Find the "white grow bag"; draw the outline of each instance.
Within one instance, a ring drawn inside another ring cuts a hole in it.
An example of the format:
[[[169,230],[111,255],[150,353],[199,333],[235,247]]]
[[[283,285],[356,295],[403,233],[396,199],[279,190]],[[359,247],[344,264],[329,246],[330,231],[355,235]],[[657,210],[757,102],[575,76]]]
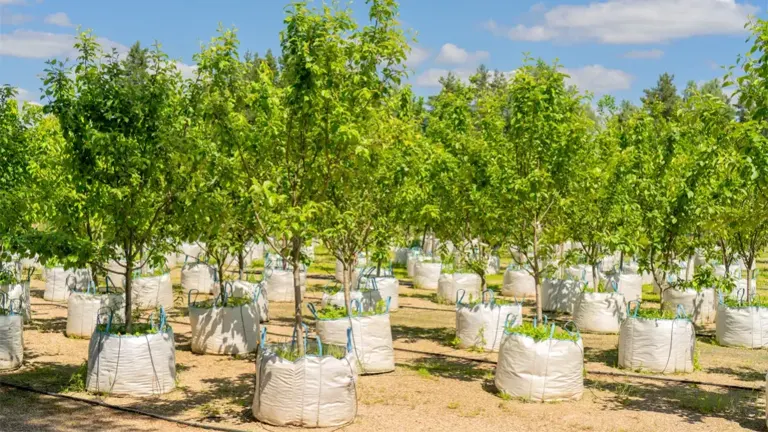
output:
[[[440,262],[428,262],[420,260],[414,264],[414,286],[421,289],[436,290],[438,289],[438,283],[441,271],[442,265]]]
[[[582,292],[577,301],[574,312],[573,321],[581,331],[599,333],[604,333],[615,334],[619,333],[621,322],[625,319],[627,305],[623,294],[616,292],[600,292],[596,293],[588,292]]]
[[[419,261],[421,253],[418,249],[410,249],[408,254],[406,263],[407,275],[412,278],[415,276],[415,269],[416,265]]]
[[[675,312],[678,305],[682,305],[686,314],[690,316],[694,324],[701,325],[712,323],[715,321],[716,313],[716,297],[715,290],[710,288],[697,291],[692,289],[682,290],[671,288],[664,290],[662,297],[664,302],[664,310]]]
[[[600,276],[600,280],[604,283],[606,289],[614,289],[618,292],[624,295],[626,301],[642,300],[642,287],[643,285],[642,276],[635,273],[618,273],[614,272],[606,274]],[[579,327],[582,331],[586,330],[580,326]],[[614,284],[617,286],[614,288]]]
[[[25,322],[29,322],[31,319],[31,305],[30,282],[28,278],[26,281],[8,285],[0,285],[0,293],[5,294],[8,302],[12,302],[17,311],[21,311]]]
[[[265,269],[266,275],[264,283],[266,287],[268,302],[295,302],[293,274],[293,270],[289,268],[285,270],[281,269]],[[306,290],[306,282],[307,274],[305,269],[300,269],[300,288],[302,299]]]
[[[490,256],[486,267],[486,274],[489,275],[493,275],[497,274],[500,270],[501,266],[500,259],[498,256]]]
[[[733,307],[720,303],[717,310],[716,331],[716,338],[718,343],[723,346],[729,346],[751,348],[763,348],[768,346],[768,308],[746,305],[737,307]]]
[[[133,307],[139,307],[143,309],[149,309],[161,306],[168,308],[172,307],[174,303],[172,283],[169,272],[158,276],[138,277],[132,280],[131,297]]]
[[[389,308],[390,312],[397,311],[399,307],[399,280],[393,276],[389,275],[390,276],[365,276],[360,283],[360,287],[371,289],[379,294],[377,300],[389,299]]]
[[[250,353],[257,351],[259,340],[259,315],[258,298],[260,291],[252,299],[251,303],[239,306],[226,306],[227,295],[217,297],[214,301],[213,307],[198,307],[196,302],[191,299],[194,290],[188,294],[189,314],[191,329],[191,352],[199,354],[218,354],[233,355]]]
[[[267,290],[263,282],[257,283],[253,283],[245,281],[235,281],[231,282],[225,282],[225,287],[229,287],[229,297],[249,297],[258,299],[256,303],[258,308],[260,322],[265,322],[269,321],[269,304]],[[217,296],[221,294],[219,289],[215,288],[214,291],[214,295]]]
[[[581,399],[583,392],[583,342],[580,335],[576,341],[551,339],[536,342],[532,337],[512,332],[505,334],[500,350],[495,375],[495,385],[499,391],[503,391],[513,397],[540,402],[577,400]],[[556,327],[552,323],[552,334]]]
[[[594,289],[594,282],[592,276],[592,266],[583,264],[569,267],[565,271],[567,278],[586,282],[589,288]],[[601,274],[598,269],[597,277],[599,281]]]
[[[18,368],[22,365],[24,352],[23,333],[23,317],[15,313],[13,309],[13,302],[8,305],[8,315],[0,315],[0,370],[5,370]],[[3,304],[7,304],[5,295],[3,293],[0,300]]]
[[[635,316],[640,306],[640,302],[636,302],[634,315],[628,313],[628,317],[622,324],[619,337],[618,358],[619,367],[634,370],[640,370],[658,373],[665,373],[692,372],[694,368],[693,361],[695,342],[695,331],[693,323],[688,319],[680,306],[677,312],[679,316],[675,319],[647,319]]]
[[[69,270],[59,267],[47,268],[44,270],[45,284],[44,299],[50,301],[62,302],[67,300],[70,292],[70,288],[74,288],[78,290],[86,290],[91,279],[90,272],[86,269],[81,269]]]
[[[90,338],[96,328],[99,314],[105,310],[117,317],[118,321],[124,322],[125,318],[124,306],[125,304],[125,298],[124,294],[109,293],[102,294],[96,293],[92,285],[87,292],[78,292],[74,291],[69,295],[68,303],[66,333],[67,337],[73,337]]]
[[[450,304],[456,303],[458,291],[462,291],[470,298],[478,298],[480,295],[482,282],[479,275],[472,273],[455,273],[451,274],[441,274],[438,281],[438,288],[437,297]]]
[[[163,394],[174,390],[176,374],[175,365],[175,346],[173,332],[170,326],[165,326],[165,312],[161,309],[161,321],[158,333],[138,336],[109,334],[109,326],[103,333],[97,329],[90,340],[86,389],[91,392],[137,396],[147,396]]]
[[[563,312],[573,314],[577,300],[582,292],[586,282],[581,280],[553,279],[545,279],[542,283],[542,294],[541,296],[542,310],[549,312]]]
[[[352,300],[352,313],[347,317],[339,319],[322,319],[317,317],[314,305],[308,304],[310,310],[317,320],[316,325],[316,331],[321,341],[326,344],[343,345],[348,338],[347,330],[351,328],[352,340],[352,350],[356,358],[360,374],[372,374],[390,372],[395,369],[395,364],[389,311],[388,307],[384,314],[361,316],[362,308],[359,302]]]
[[[262,340],[256,361],[256,383],[252,411],[255,418],[261,422],[276,426],[319,427],[337,427],[353,422],[357,413],[357,404],[355,359],[351,352],[351,347],[347,343],[347,355],[341,359],[328,355],[306,355],[294,361],[287,360],[276,354],[276,347],[265,342],[266,328],[262,332]]]
[[[206,294],[212,294],[217,280],[217,270],[213,267],[204,262],[200,261],[189,262],[185,261],[181,271],[181,283],[184,294],[187,294],[193,290]]]
[[[535,279],[525,269],[514,269],[510,266],[506,270],[503,277],[503,282],[501,290],[502,295],[521,299],[530,298],[535,298],[536,294]]]
[[[354,290],[350,292],[350,301],[356,301],[360,303],[363,311],[369,311],[374,309],[376,304],[380,300],[382,300],[381,293],[375,290]],[[335,293],[331,294],[324,292],[321,299],[321,309],[329,306],[342,307],[346,307],[344,299],[344,290],[340,290]]]
[[[503,338],[506,325],[519,325],[522,321],[522,305],[518,303],[505,305],[496,305],[492,291],[484,291],[481,303],[472,306],[462,303],[465,294],[461,291],[457,293],[456,314],[456,336],[459,340],[459,348],[481,348],[487,351],[498,351]],[[485,293],[488,293],[488,301],[486,302]]]

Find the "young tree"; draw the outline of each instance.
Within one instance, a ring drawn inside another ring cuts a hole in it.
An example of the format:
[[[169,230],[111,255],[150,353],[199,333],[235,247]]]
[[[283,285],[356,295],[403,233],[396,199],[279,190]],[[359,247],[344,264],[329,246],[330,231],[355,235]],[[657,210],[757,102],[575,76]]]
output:
[[[432,105],[426,135],[435,148],[435,158],[428,161],[432,172],[430,194],[438,209],[434,227],[436,235],[445,240],[450,240],[456,246],[458,263],[480,276],[482,288],[486,288],[486,268],[493,250],[501,246],[501,238],[496,235],[498,225],[505,219],[495,205],[498,194],[490,182],[488,168],[498,152],[504,125],[503,104],[506,89],[492,90],[488,87],[487,70],[480,69],[472,78],[472,84],[454,83],[432,99]]]
[[[502,231],[509,244],[514,246],[522,255],[536,284],[536,311],[538,319],[542,317],[541,300],[541,285],[543,277],[554,268],[549,261],[561,239],[563,206],[570,194],[572,178],[577,167],[573,162],[580,159],[579,153],[586,147],[589,136],[590,121],[585,117],[580,95],[567,88],[564,74],[558,71],[558,64],[549,65],[541,61],[533,63],[528,59],[513,77],[507,90],[503,139],[498,156],[490,163],[492,186],[499,192],[498,201],[499,210],[509,218]]]
[[[678,108],[677,114],[670,119],[665,116],[669,108],[660,102],[649,106],[650,112],[637,112],[623,127],[623,147],[632,149],[633,155],[632,163],[634,200],[639,210],[642,237],[640,263],[642,268],[650,270],[662,292],[668,288],[667,275],[676,270],[675,260],[680,257],[690,257],[697,243],[694,236],[706,220],[707,202],[700,197],[706,193],[713,172],[718,163],[718,156],[727,120],[722,111],[727,108],[718,98],[695,96]]]
[[[217,36],[194,57],[198,66],[197,75],[190,88],[192,121],[189,134],[191,140],[197,142],[184,167],[188,172],[191,189],[186,199],[186,210],[182,218],[184,233],[187,238],[199,242],[207,255],[215,260],[219,281],[224,281],[224,273],[230,258],[237,257],[240,280],[244,274],[244,253],[248,243],[255,237],[255,227],[248,192],[241,181],[240,160],[236,158],[236,152],[250,137],[243,128],[249,124],[243,114],[247,112],[247,90],[250,80],[248,63],[243,64],[238,57],[238,41],[234,30],[224,30],[220,28]],[[273,64],[265,62],[272,71]]]
[[[27,254],[28,245],[26,241],[38,214],[36,191],[37,187],[35,165],[38,154],[39,147],[35,141],[35,129],[41,118],[39,109],[28,105],[21,111],[15,97],[17,91],[9,86],[0,86],[0,264],[10,261],[15,253]]]
[[[173,249],[166,239],[175,237],[176,216],[174,209],[186,184],[178,174],[187,154],[185,137],[186,125],[180,74],[157,45],[150,51],[135,45],[123,60],[116,52],[104,55],[90,31],[78,35],[75,46],[79,54],[74,68],[55,60],[50,60],[45,79],[45,95],[50,99],[45,110],[59,118],[65,141],[61,169],[68,174],[67,185],[73,200],[70,211],[49,222],[48,233],[66,233],[70,244],[78,245],[80,262],[101,264],[120,255],[124,256],[126,332],[131,332],[132,322],[131,290],[134,272],[148,262],[158,265],[164,261],[164,253]]]
[[[394,0],[370,0],[369,25],[360,30],[353,20],[350,11],[324,5],[323,10],[310,10],[304,2],[294,3],[285,20],[286,27],[281,35],[282,61],[279,79],[276,84],[272,70],[264,64],[260,67],[258,80],[250,88],[252,100],[255,106],[250,142],[240,149],[240,159],[256,205],[255,214],[257,225],[264,237],[288,238],[289,242],[286,248],[269,241],[277,253],[292,265],[294,274],[296,331],[299,338],[303,337],[301,309],[300,272],[303,244],[322,228],[319,212],[332,205],[328,198],[339,181],[355,164],[345,168],[343,158],[354,155],[357,161],[368,151],[367,137],[363,133],[381,102],[398,83],[406,53],[402,34],[395,22],[397,9]]]

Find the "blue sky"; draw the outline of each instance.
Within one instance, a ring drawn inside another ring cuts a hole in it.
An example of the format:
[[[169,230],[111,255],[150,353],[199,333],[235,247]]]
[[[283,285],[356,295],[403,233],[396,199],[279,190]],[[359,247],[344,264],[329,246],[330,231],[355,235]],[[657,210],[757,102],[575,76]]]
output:
[[[585,90],[637,101],[643,89],[652,86],[661,72],[669,72],[675,75],[678,88],[682,88],[688,80],[703,81],[722,76],[721,65],[734,64],[738,54],[748,51],[743,25],[750,13],[763,17],[767,5],[734,0],[401,0],[400,11],[402,25],[416,37],[409,63],[413,70],[411,82],[419,94],[426,95],[439,91],[436,79],[450,71],[465,77],[480,64],[507,72],[520,66],[524,51],[550,61],[558,58],[574,84]],[[146,45],[159,40],[166,51],[189,74],[193,69],[193,54],[215,34],[218,23],[238,28],[243,49],[264,53],[268,47],[277,52],[285,4],[284,0],[134,0],[128,1],[0,0],[0,83],[19,87],[22,98],[37,101],[41,84],[39,77],[48,58],[64,58],[73,54],[71,46],[76,24],[93,30],[103,43],[123,49],[138,40]],[[359,0],[351,5],[359,19],[365,19],[365,1]]]

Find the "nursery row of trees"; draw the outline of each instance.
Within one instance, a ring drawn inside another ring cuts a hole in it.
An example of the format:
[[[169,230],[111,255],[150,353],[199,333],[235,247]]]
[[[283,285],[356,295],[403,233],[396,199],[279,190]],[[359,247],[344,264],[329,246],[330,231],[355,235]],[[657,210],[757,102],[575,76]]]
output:
[[[424,102],[406,85],[409,43],[397,20],[398,4],[393,0],[369,0],[368,22],[358,26],[348,9],[311,9],[301,2],[288,8],[278,56],[241,53],[235,29],[223,29],[195,56],[196,76],[185,80],[158,44],[149,49],[134,45],[127,54],[102,51],[90,31],[77,36],[78,57],[71,63],[51,59],[43,77],[44,105],[17,107],[11,87],[0,90],[0,227],[4,262],[14,254],[31,255],[104,274],[104,262],[121,259],[125,267],[128,328],[132,272],[148,263],[156,265],[183,240],[200,240],[220,269],[231,256],[240,260],[249,240],[263,240],[294,269],[297,329],[301,338],[300,264],[307,261],[301,247],[318,237],[345,266],[344,291],[349,302],[349,280],[358,252],[371,249],[374,262],[387,262],[391,245],[404,243],[413,232],[429,231],[457,246],[461,265],[483,276],[488,256],[502,247],[514,249],[540,288],[542,278],[552,272],[563,241],[574,241],[592,266],[614,250],[635,258],[663,284],[676,261],[703,247],[727,265],[738,254],[750,270],[768,238],[768,142],[766,136],[768,57],[768,24],[760,20],[751,24],[754,46],[723,85],[734,87],[739,106],[731,107],[718,82],[700,89],[690,85],[680,98],[667,76],[647,92],[639,108],[604,97],[593,111],[590,97],[567,85],[559,66],[525,57],[522,67],[509,76],[482,69],[466,83],[448,76],[440,93]]]

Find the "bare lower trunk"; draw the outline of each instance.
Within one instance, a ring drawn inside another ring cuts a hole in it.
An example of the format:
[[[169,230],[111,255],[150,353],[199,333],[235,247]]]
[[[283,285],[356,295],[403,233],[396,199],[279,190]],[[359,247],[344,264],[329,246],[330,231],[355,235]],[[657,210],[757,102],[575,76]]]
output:
[[[291,259],[293,267],[293,277],[295,300],[295,329],[297,337],[296,343],[299,356],[305,355],[304,340],[304,333],[301,309],[303,300],[301,292],[300,267],[300,262],[302,239],[295,235],[292,240],[292,254]]]
[[[596,292],[597,292],[598,286],[599,286],[597,274],[597,266],[598,265],[594,264],[590,267],[592,267],[592,271],[593,285]]]
[[[241,249],[238,254],[238,279],[242,281],[244,278],[244,274],[245,260],[244,253]]]
[[[624,255],[624,253],[622,250],[620,253],[619,271],[620,275],[623,271]]]
[[[132,332],[132,298],[133,264],[133,254],[131,248],[127,248],[126,256],[125,281],[125,330],[128,335]]]
[[[539,258],[538,254],[539,250],[539,231],[538,222],[534,223],[533,240],[533,268],[536,290],[536,310],[537,322],[542,322],[542,289],[540,277],[541,275],[539,269]]]
[[[747,286],[746,291],[746,296],[747,302],[751,302],[751,292],[752,278],[752,274],[753,270],[752,269],[753,265],[751,260],[750,260],[747,265],[747,280],[746,284]]]
[[[94,284],[94,286],[98,288],[98,268],[95,263],[91,265],[91,278]]]
[[[691,263],[693,260],[695,255],[691,254],[686,262],[686,270],[685,277],[686,281],[690,280],[691,275],[690,274]]]
[[[351,306],[350,281],[352,278],[352,270],[353,266],[349,265],[345,262],[342,262],[343,268],[342,284],[342,288],[344,293],[344,300],[346,308],[348,315],[351,310]]]

